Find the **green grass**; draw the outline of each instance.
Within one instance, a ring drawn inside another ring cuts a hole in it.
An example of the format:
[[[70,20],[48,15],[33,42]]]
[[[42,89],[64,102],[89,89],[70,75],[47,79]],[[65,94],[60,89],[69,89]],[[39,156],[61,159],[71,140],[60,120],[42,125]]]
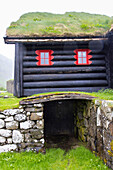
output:
[[[49,92],[47,93],[35,94],[31,96],[37,96],[37,97],[41,95],[57,94],[64,93],[76,93],[89,95],[95,97],[99,99],[108,100],[113,100],[113,89],[104,89],[106,90],[103,89],[101,90],[100,90],[97,92],[90,92],[92,93],[87,92],[73,91],[68,91],[54,92]]]
[[[1,96],[3,97],[0,97],[0,111],[2,111],[8,109],[18,108],[19,106],[19,101],[23,99],[24,98],[18,98],[13,96],[13,94],[7,92],[3,93],[5,92],[1,92],[0,95]],[[9,96],[9,98],[4,98],[4,96]]]
[[[46,154],[44,154],[38,153],[38,154],[31,152],[13,153],[7,152],[9,153],[1,153],[0,156],[0,170],[108,170],[108,169],[103,163],[100,159],[101,158],[97,157],[87,149],[85,147],[81,146],[77,148],[75,149],[77,150],[70,150],[69,152],[65,153],[64,150],[58,149],[52,149],[46,150]]]
[[[12,22],[9,27],[8,27],[6,32],[7,36],[64,36],[91,35],[101,35],[110,29],[111,25],[113,22],[113,17],[109,17],[104,15],[91,14],[82,12],[81,13],[77,12],[67,12],[64,14],[55,14],[43,12],[34,12],[30,13],[27,13],[21,16],[16,22]]]
[[[45,93],[37,94],[30,96],[28,96],[28,98],[30,97],[37,96],[37,97],[41,95],[41,96],[46,95],[53,94],[68,93],[77,93],[84,94],[92,96],[97,97],[97,99],[109,100],[113,100],[113,89],[108,89],[104,90],[101,90],[97,92],[87,93],[89,92],[81,92],[73,91],[69,92],[71,91],[66,92],[68,91],[57,92],[53,92]],[[28,99],[24,97],[25,98],[18,98],[13,96],[13,94],[9,93],[0,93],[0,96],[3,96],[3,97],[0,98],[0,111],[2,111],[8,109],[18,108],[19,106],[19,101],[21,101],[23,99]],[[6,98],[4,99],[4,95],[5,97],[6,95],[10,97],[11,98]]]
[[[7,90],[3,87],[0,87],[0,91],[5,91]]]

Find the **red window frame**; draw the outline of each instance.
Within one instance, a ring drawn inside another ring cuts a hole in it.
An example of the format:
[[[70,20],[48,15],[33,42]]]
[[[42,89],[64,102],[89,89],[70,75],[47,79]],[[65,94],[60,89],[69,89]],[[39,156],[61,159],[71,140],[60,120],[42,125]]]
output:
[[[76,65],[89,65],[93,62],[88,59],[92,58],[92,56],[88,54],[92,51],[88,49],[77,49],[73,51],[77,54],[73,57],[77,60],[74,62]],[[83,52],[87,53],[86,54],[86,56],[83,56]],[[81,57],[79,56],[79,52],[81,52]],[[84,61],[83,61],[85,57],[86,61],[84,64]],[[82,62],[79,62],[79,60],[80,58]]]
[[[36,63],[36,65],[41,66],[49,66],[55,64],[51,61],[54,57],[53,55],[52,57],[53,51],[51,50],[36,50],[35,52],[38,56],[35,58],[39,61]],[[46,56],[46,53],[48,53],[48,56]],[[43,54],[43,55],[42,56],[42,54]],[[42,61],[43,61],[43,62],[42,63]],[[47,62],[47,63],[46,64],[46,62]]]

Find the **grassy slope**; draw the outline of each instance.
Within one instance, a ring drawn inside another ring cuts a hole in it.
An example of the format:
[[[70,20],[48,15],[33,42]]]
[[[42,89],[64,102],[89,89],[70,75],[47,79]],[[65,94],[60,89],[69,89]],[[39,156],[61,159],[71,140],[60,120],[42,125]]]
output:
[[[12,95],[14,94],[9,93],[5,93],[1,92],[0,95],[1,96],[3,97],[0,97],[0,111],[6,110],[7,109],[18,108],[19,106],[19,101],[23,99],[21,98],[17,98]],[[4,96],[9,96],[9,98],[4,98]]]
[[[19,106],[19,101],[20,101],[25,98],[18,98],[13,96],[12,94],[8,93],[0,93],[0,96],[4,96],[0,98],[0,111],[7,109],[18,108]],[[100,99],[107,100],[113,100],[113,90],[111,89],[105,89],[107,90],[102,90],[98,92],[94,92],[90,93],[86,92],[75,92],[77,91],[70,92],[69,93],[78,93],[90,95],[96,97]],[[67,93],[69,92],[66,92],[52,92],[48,93],[43,93],[36,95],[38,94],[32,95],[35,96],[41,96],[39,95],[43,96],[41,95],[54,94]],[[6,99],[2,98],[6,95],[10,96],[10,98],[4,98]]]
[[[54,149],[46,150],[46,154],[44,154],[38,153],[38,154],[30,152],[16,153],[1,153],[0,156],[0,169],[3,170],[14,170],[12,169],[19,170],[65,170],[63,169],[70,170],[108,170],[108,169],[103,163],[100,159],[101,158],[97,157],[93,154],[87,149],[82,146],[77,148],[75,149],[77,150],[70,150],[68,153],[64,154],[64,151],[60,149]]]
[[[64,14],[56,14],[48,13],[35,12],[31,13],[23,14],[17,22],[12,22],[6,32],[7,36],[53,36],[78,35],[89,35],[87,34],[96,35],[101,35],[106,32],[110,28],[112,23],[113,23],[113,17],[109,17],[104,15],[90,14],[88,13],[68,12]]]

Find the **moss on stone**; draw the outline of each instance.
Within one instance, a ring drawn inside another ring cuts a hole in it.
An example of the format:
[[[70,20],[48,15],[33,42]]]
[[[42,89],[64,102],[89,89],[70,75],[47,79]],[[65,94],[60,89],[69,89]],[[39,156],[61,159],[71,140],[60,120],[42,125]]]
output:
[[[112,152],[113,150],[113,139],[110,144],[111,148]]]
[[[79,132],[78,137],[80,141],[86,142],[86,136],[85,138],[86,128],[80,127],[78,131]]]

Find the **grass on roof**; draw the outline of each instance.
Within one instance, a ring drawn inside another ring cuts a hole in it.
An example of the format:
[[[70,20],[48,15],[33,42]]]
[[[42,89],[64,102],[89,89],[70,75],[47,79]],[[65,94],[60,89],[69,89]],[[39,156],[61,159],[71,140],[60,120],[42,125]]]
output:
[[[28,36],[26,37],[33,36],[72,36],[93,35],[103,35],[107,31],[110,29],[111,25],[113,22],[113,17],[109,17],[104,15],[91,14],[87,13],[80,12],[82,13],[76,12],[67,12],[64,14],[55,14],[43,12],[35,12],[31,13],[27,13],[21,16],[16,22],[12,22],[10,26],[8,27],[6,31],[6,35],[10,37],[16,36],[23,37]]]
[[[30,97],[18,98],[13,96],[13,94],[7,93],[2,92],[1,94],[0,92],[0,96],[3,96],[1,97],[0,98],[0,111],[2,111],[8,109],[18,108],[19,106],[19,101],[23,100],[21,99],[26,99]],[[87,93],[89,92],[84,92],[70,91],[72,92],[68,91],[70,92],[65,91],[61,92],[54,92],[44,93],[32,95],[33,96],[37,96],[37,97],[41,95],[41,96],[44,95],[54,94],[67,93],[77,93],[89,95],[95,97],[97,97],[97,99],[108,100],[113,100],[113,89],[109,89],[103,90],[103,89],[97,92]],[[8,98],[4,98],[5,95],[6,97],[6,95],[10,97]]]
[[[46,95],[56,94],[65,93],[75,93],[88,95],[96,98],[93,99],[96,100],[94,99],[105,100],[113,100],[113,89],[102,89],[97,92],[87,92],[73,91],[64,91],[58,92],[60,91],[54,92],[49,92],[47,93],[35,94],[31,96],[37,96],[37,97],[41,95],[41,96]],[[27,99],[26,97],[25,99]]]

